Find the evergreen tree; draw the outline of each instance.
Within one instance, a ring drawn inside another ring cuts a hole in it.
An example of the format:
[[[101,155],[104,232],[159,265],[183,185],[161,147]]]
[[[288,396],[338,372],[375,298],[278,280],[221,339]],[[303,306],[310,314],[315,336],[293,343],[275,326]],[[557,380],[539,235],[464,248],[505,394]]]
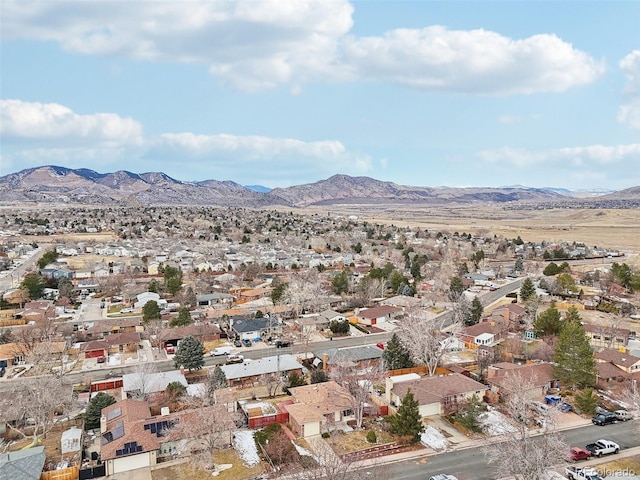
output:
[[[104,392],[99,392],[90,400],[85,413],[85,422],[84,426],[85,430],[88,430],[100,428],[101,410],[117,402],[114,397]]]
[[[218,364],[210,373],[208,377],[208,393],[211,397],[214,391],[228,386],[228,382],[225,374],[222,370]]]
[[[333,278],[332,282],[332,286],[334,293],[339,294],[345,293],[348,291],[350,274],[347,270],[343,270],[337,275]]]
[[[274,287],[274,288],[271,294],[271,299],[275,306],[276,303],[277,304],[282,301],[286,289],[288,285],[287,283],[281,283]]]
[[[177,316],[171,319],[170,324],[169,322],[169,327],[173,328],[176,327],[180,327],[189,325],[193,323],[189,310],[185,307],[182,307],[179,311]]]
[[[537,317],[533,324],[535,334],[539,337],[542,337],[550,335],[558,335],[562,329],[563,325],[560,313],[555,306],[555,304],[553,304]]]
[[[200,370],[204,365],[204,346],[195,338],[191,336],[186,336],[179,344],[178,349],[175,355],[174,361],[176,368],[182,367],[187,368],[189,371],[194,370]]]
[[[41,276],[37,273],[30,273],[25,276],[20,286],[27,291],[30,299],[35,300],[40,299],[44,293],[45,285]]]
[[[388,342],[383,352],[382,358],[386,369],[389,370],[394,370],[413,367],[414,363],[408,350],[402,343],[399,337],[395,332]]]
[[[159,294],[161,290],[161,287],[159,283],[156,279],[152,279],[149,283],[147,289],[150,292],[158,293]]]
[[[535,287],[533,282],[528,276],[523,282],[520,288],[520,298],[523,303],[531,298],[536,295]]]
[[[158,303],[154,300],[150,300],[145,303],[142,309],[142,319],[145,324],[152,320],[156,320],[161,318],[160,309]]]
[[[187,388],[181,383],[177,381],[173,381],[168,384],[165,390],[166,396],[169,402],[175,402],[187,392]]]
[[[596,372],[596,363],[590,343],[583,327],[579,321],[573,320],[565,320],[564,325],[558,337],[554,352],[554,372],[559,381],[564,385],[581,388],[590,387],[595,384]]]
[[[422,420],[419,410],[419,405],[410,389],[409,389],[403,399],[400,407],[398,408],[395,416],[390,417],[389,421],[391,427],[390,431],[394,434],[405,436],[409,438],[410,443],[416,443],[419,439],[423,429]]]
[[[572,307],[569,307],[565,315],[564,321],[567,322],[574,322],[581,323],[582,319],[580,316],[579,312],[575,306],[570,306]]]
[[[285,392],[288,392],[288,389],[304,385],[306,385],[306,382],[303,376],[294,371],[288,373],[287,382],[285,388]]]
[[[591,415],[595,414],[597,404],[599,400],[593,389],[589,388],[585,388],[575,394],[575,406],[581,413]]]
[[[465,323],[468,326],[474,325],[480,322],[482,318],[484,312],[484,308],[481,302],[477,296],[472,300],[470,311]]]
[[[464,291],[464,287],[461,277],[456,276],[451,279],[449,291],[449,299],[452,301],[456,301]]]

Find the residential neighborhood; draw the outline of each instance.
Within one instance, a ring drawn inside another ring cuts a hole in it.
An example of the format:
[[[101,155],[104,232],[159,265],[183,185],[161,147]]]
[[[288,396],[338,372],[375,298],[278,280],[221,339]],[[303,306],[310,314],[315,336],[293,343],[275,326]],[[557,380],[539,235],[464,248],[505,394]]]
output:
[[[234,471],[234,478],[268,478],[284,470],[295,477],[303,470],[322,469],[321,457],[330,451],[347,471],[377,457],[437,455],[463,442],[514,441],[546,448],[543,438],[554,438],[558,430],[588,426],[597,411],[624,411],[636,416],[636,383],[640,377],[640,340],[636,340],[639,270],[626,263],[633,259],[619,252],[577,244],[546,244],[503,238],[360,223],[357,218],[308,217],[285,213],[208,212],[207,221],[188,211],[160,223],[161,209],[149,209],[144,216],[127,211],[126,224],[113,215],[82,210],[82,227],[62,216],[46,224],[3,213],[0,261],[3,287],[0,323],[0,474],[29,461],[29,478],[51,478],[52,470],[71,478],[166,478],[188,464],[209,475]],[[558,450],[552,466],[562,465],[570,449]],[[36,394],[44,389],[52,393],[45,400]]]

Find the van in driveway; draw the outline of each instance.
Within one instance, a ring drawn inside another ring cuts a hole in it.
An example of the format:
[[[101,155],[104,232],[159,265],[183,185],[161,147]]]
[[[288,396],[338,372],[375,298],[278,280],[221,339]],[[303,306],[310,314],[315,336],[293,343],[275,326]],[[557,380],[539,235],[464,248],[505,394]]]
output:
[[[620,421],[626,421],[631,420],[635,417],[629,412],[624,410],[616,410],[614,413],[615,417]]]

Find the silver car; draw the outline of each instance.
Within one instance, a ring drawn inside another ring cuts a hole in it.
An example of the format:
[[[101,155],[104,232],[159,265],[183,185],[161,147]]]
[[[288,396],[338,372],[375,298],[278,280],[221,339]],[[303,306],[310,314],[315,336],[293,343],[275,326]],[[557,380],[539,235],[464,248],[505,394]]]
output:
[[[437,475],[430,477],[429,480],[459,480],[455,476],[447,474],[437,474]]]

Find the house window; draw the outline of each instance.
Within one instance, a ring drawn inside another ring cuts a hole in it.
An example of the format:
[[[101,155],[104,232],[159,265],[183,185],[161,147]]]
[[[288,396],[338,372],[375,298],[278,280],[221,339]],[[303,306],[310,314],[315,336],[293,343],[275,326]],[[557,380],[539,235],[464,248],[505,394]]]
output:
[[[353,415],[353,411],[350,409],[346,410],[345,409],[342,413],[343,418],[344,417]]]
[[[601,338],[601,336],[599,335],[593,335],[593,339],[596,340],[600,340]]]

